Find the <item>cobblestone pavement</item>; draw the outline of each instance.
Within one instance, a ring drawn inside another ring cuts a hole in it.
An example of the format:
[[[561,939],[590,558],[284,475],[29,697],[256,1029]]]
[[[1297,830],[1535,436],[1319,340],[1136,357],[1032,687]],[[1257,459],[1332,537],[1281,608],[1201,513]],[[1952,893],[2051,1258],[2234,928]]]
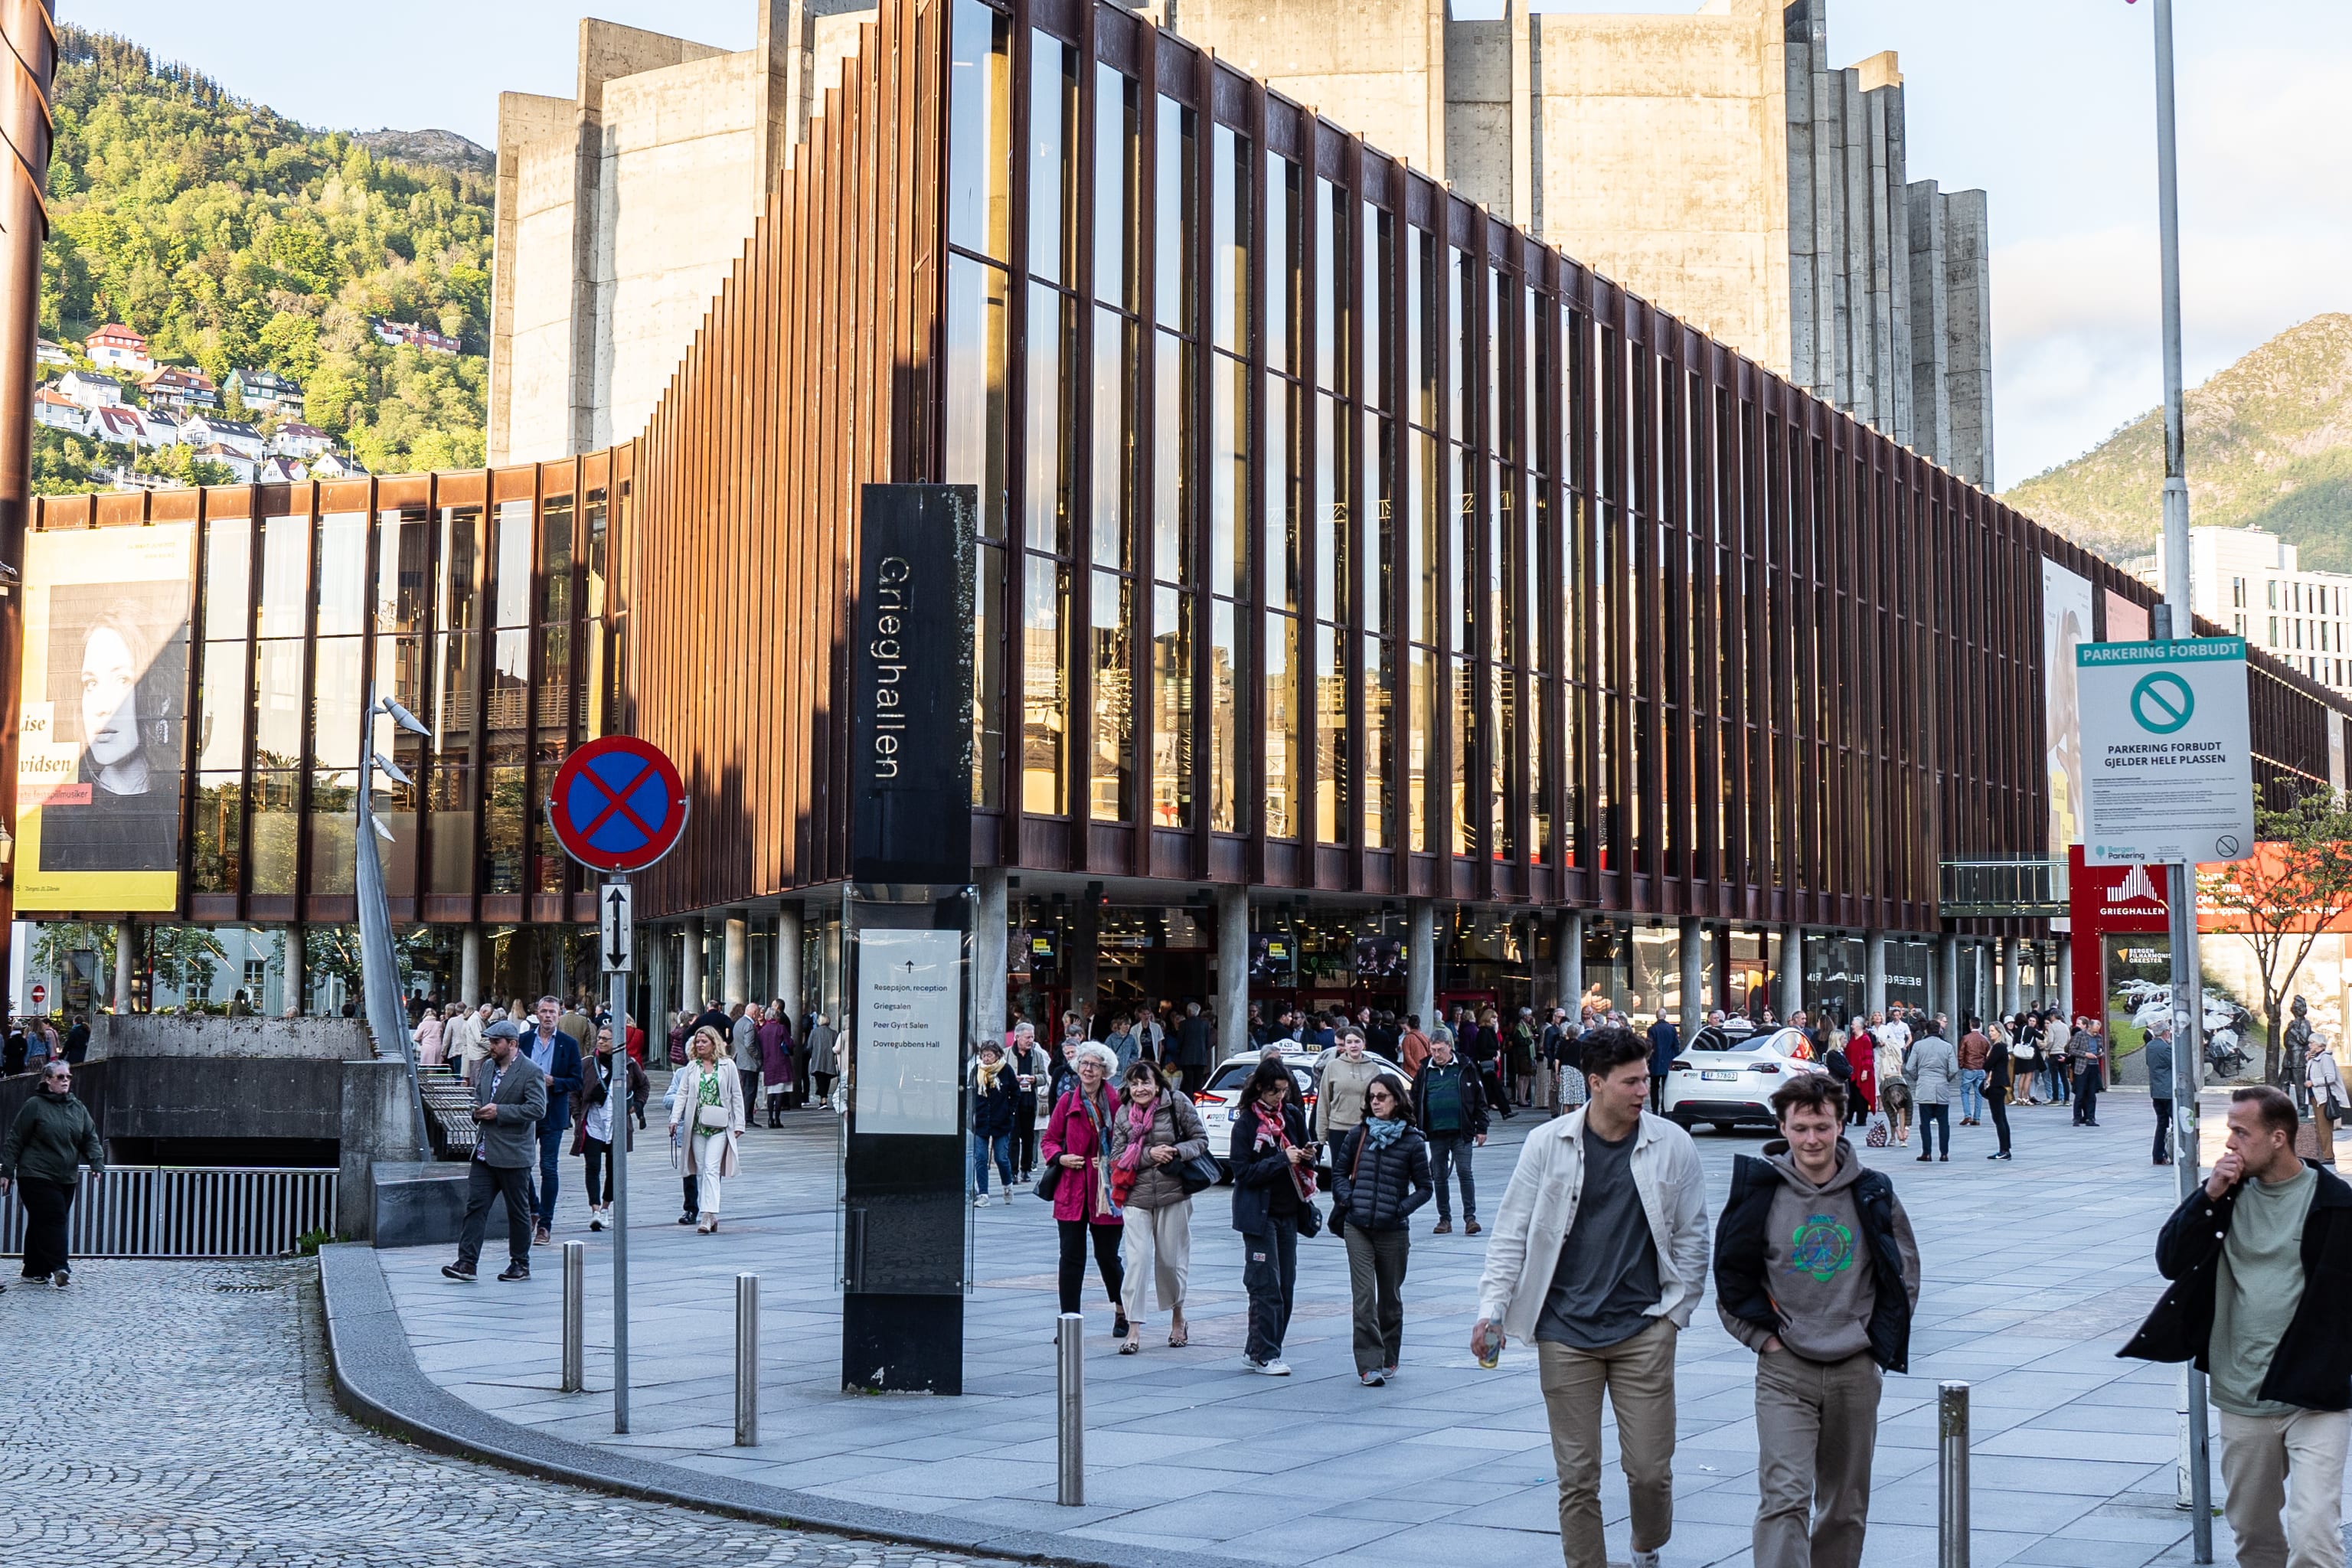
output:
[[[314,1265],[115,1262],[77,1262],[71,1289],[62,1293],[16,1282],[0,1298],[0,1342],[12,1346],[0,1400],[0,1561],[16,1568],[104,1568],[108,1565],[252,1564],[257,1568],[465,1564],[515,1568],[614,1562],[649,1565],[795,1564],[806,1568],[950,1568],[973,1561],[925,1550],[803,1533],[583,1491],[427,1452],[355,1425],[334,1405],[318,1310]]]

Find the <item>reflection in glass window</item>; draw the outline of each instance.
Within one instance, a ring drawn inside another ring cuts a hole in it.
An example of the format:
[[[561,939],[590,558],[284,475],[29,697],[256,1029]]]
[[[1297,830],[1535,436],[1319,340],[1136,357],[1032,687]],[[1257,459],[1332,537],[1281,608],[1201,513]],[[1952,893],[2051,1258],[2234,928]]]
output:
[[[1164,332],[1155,332],[1157,346],[1154,364],[1152,574],[1158,581],[1190,585],[1192,578],[1190,542],[1191,447],[1193,351],[1189,343]]]
[[[1239,817],[1236,745],[1241,742],[1240,688],[1243,668],[1237,647],[1234,611],[1230,600],[1212,600],[1210,668],[1212,700],[1210,721],[1211,828],[1215,831],[1237,831]]]
[[[956,0],[951,38],[949,80],[950,114],[949,236],[950,243],[1001,260],[1005,258],[1010,177],[1008,55],[1009,25],[1003,16],[979,0]]]
[[[1129,581],[1113,573],[1097,572],[1093,580],[1090,617],[1094,727],[1091,816],[1098,821],[1131,821],[1133,807],[1131,745],[1133,734],[1131,607]]]
[[[1191,337],[1195,331],[1192,258],[1197,209],[1194,147],[1195,112],[1170,99],[1160,97],[1157,100],[1155,205],[1155,316],[1160,326]]]
[[[1213,341],[1217,347],[1239,353],[1249,352],[1249,217],[1252,203],[1252,163],[1249,141],[1224,125],[1213,127],[1214,184],[1212,200],[1213,274],[1212,279]]]
[[[1274,837],[1293,837],[1298,831],[1293,814],[1297,799],[1297,742],[1300,733],[1297,703],[1297,624],[1295,618],[1276,611],[1266,614],[1265,625],[1264,710],[1265,765],[1263,805],[1265,834]]]
[[[1364,742],[1360,771],[1364,798],[1363,832],[1366,847],[1377,849],[1390,845],[1388,785],[1392,681],[1396,674],[1392,663],[1392,645],[1384,637],[1366,634],[1362,639],[1364,667],[1361,685],[1364,712]]]
[[[1160,587],[1153,591],[1152,695],[1152,823],[1160,827],[1186,828],[1192,824],[1192,624],[1193,598],[1172,588]]]
[[[253,777],[249,826],[251,837],[249,892],[257,896],[289,896],[297,891],[299,817],[298,808],[300,773],[293,769],[257,772]]]
[[[974,596],[972,804],[985,809],[1000,809],[1003,804],[1002,773],[1003,735],[1002,719],[1004,668],[1000,606],[1003,598],[1005,551],[993,543],[979,544]]]
[[[362,512],[327,513],[319,520],[317,531],[318,634],[323,637],[352,635],[362,631],[366,584],[367,515]]]
[[[313,765],[321,768],[355,768],[359,763],[363,699],[362,689],[363,637],[321,637],[315,645],[313,717],[311,752]]]
[[[1066,438],[1070,424],[1069,305],[1066,296],[1042,284],[1030,285],[1027,334],[1024,512],[1024,539],[1030,548],[1065,555],[1069,552],[1069,466]]]
[[[1131,335],[1127,319],[1113,310],[1097,308],[1095,312],[1096,332],[1093,349],[1093,419],[1094,436],[1091,517],[1091,559],[1096,565],[1118,569],[1127,564],[1126,498],[1130,492],[1135,435],[1134,411],[1129,392],[1132,378]]]
[[[1089,229],[1095,248],[1095,295],[1099,301],[1132,310],[1136,304],[1133,293],[1133,269],[1129,264],[1136,222],[1139,84],[1108,65],[1097,64],[1094,213]]]
[[[976,486],[980,503],[979,527],[983,538],[1003,538],[1006,485],[1004,438],[1009,303],[1007,274],[1001,268],[956,254],[949,257],[944,416],[945,482]]]
[[[261,599],[259,609],[259,635],[264,637],[300,637],[306,633],[310,524],[307,517],[281,516],[263,519]]]
[[[1433,655],[1422,647],[1408,647],[1406,763],[1406,843],[1411,851],[1427,851],[1427,785],[1428,765],[1434,741],[1433,731]]]
[[[1049,34],[1033,30],[1029,128],[1028,268],[1033,277],[1057,283],[1077,282],[1069,265],[1073,227],[1068,215],[1074,191],[1076,88],[1076,52]]]
[[[1060,815],[1065,811],[1063,790],[1063,744],[1066,717],[1062,633],[1067,594],[1066,573],[1052,561],[1032,555],[1027,563],[1022,625],[1023,664],[1022,810],[1045,815]]]
[[[532,501],[525,498],[499,502],[494,519],[491,549],[495,626],[521,627],[529,625],[533,552]]]
[[[1312,679],[1316,743],[1316,837],[1323,843],[1343,844],[1349,841],[1350,765],[1348,742],[1348,685],[1336,629],[1326,624],[1315,626]]]
[[[268,768],[295,768],[302,758],[302,676],[304,644],[299,638],[282,638],[258,644],[255,684],[255,766]]]
[[[208,638],[243,640],[247,634],[251,574],[252,521],[242,518],[220,518],[206,521],[204,614]]]

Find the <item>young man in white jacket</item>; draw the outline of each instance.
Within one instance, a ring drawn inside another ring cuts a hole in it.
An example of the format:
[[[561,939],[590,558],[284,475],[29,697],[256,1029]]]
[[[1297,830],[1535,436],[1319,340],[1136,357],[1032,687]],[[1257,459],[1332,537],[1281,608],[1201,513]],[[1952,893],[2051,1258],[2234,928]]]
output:
[[[1675,1429],[1675,1360],[1677,1339],[1697,1304],[1707,1272],[1710,1237],[1700,1163],[1687,1132],[1646,1110],[1649,1047],[1621,1026],[1593,1033],[1582,1047],[1590,1104],[1530,1133],[1491,1230],[1472,1349],[1488,1358],[1505,1335],[1536,1345],[1559,1480],[1561,1545],[1566,1568],[1607,1568],[1600,1501],[1601,1398],[1605,1390],[1616,1419],[1629,1493],[1633,1568],[1654,1568],[1672,1528],[1672,1458]]]

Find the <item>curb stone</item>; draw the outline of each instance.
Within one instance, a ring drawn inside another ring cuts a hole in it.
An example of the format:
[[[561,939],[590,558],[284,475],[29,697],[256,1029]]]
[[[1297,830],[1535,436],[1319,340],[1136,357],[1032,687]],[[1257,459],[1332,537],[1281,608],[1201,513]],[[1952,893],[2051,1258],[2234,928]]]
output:
[[[435,1384],[418,1367],[373,1249],[362,1242],[320,1247],[319,1279],[336,1402],[354,1420],[436,1451],[585,1489],[779,1526],[1062,1568],[1265,1568],[1230,1558],[1107,1541],[1083,1541],[1045,1531],[1007,1531],[883,1508],[658,1463],[634,1463],[627,1480],[612,1472],[621,1457],[491,1416]]]

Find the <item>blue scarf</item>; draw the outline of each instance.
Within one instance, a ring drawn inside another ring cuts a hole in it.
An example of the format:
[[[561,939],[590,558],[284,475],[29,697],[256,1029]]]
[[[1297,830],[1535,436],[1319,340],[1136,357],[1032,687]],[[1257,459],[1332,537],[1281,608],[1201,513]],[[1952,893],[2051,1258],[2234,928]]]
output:
[[[1401,1118],[1384,1119],[1368,1116],[1362,1123],[1366,1136],[1374,1151],[1385,1150],[1396,1142],[1406,1129],[1406,1122]]]

